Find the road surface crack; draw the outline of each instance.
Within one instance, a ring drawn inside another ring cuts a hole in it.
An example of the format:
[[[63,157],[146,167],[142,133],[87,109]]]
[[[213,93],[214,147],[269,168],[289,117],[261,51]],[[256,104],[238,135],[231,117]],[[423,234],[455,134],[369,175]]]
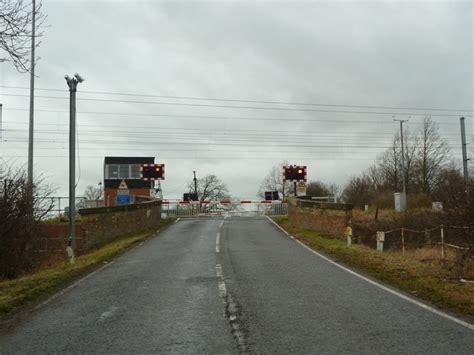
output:
[[[230,325],[233,337],[236,342],[239,349],[241,353],[248,353],[249,350],[246,333],[241,321],[241,307],[233,297],[227,290],[225,284],[221,265],[217,263],[216,268],[216,272],[218,280],[218,286],[220,295],[222,298],[225,305],[225,310],[224,314]]]

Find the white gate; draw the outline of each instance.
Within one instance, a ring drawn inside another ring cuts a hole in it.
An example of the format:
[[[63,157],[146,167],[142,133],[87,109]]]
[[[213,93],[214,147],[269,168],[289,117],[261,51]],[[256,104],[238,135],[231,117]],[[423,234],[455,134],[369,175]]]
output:
[[[165,200],[162,205],[162,218],[173,217],[211,216],[267,216],[288,215],[288,205],[279,201],[254,201],[244,200],[231,203],[226,200],[226,202],[216,201],[206,202],[200,202],[167,201]]]

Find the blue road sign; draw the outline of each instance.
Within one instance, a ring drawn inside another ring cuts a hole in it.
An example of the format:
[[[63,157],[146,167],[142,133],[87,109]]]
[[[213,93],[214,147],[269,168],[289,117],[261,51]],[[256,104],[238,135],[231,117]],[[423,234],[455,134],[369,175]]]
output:
[[[130,195],[117,195],[116,198],[116,204],[119,205],[131,204],[131,200]]]

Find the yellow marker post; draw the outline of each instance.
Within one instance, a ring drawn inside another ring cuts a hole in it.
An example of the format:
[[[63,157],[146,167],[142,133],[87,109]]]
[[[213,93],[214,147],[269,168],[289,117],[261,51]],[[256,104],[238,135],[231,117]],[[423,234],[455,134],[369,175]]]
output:
[[[347,242],[347,246],[351,246],[352,242],[352,229],[349,225],[348,227],[347,225],[345,233],[346,234]]]

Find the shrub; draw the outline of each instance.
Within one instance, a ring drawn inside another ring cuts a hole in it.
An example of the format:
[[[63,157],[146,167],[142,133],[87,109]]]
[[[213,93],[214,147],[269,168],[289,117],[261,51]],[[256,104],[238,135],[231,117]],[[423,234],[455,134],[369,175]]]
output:
[[[407,207],[410,209],[417,209],[426,208],[431,209],[432,205],[432,202],[431,197],[424,193],[415,193],[413,194],[408,194],[407,199]]]
[[[41,181],[36,182],[32,187],[29,186],[24,172],[20,170],[14,172],[3,164],[0,168],[0,182],[2,189],[0,196],[0,278],[13,278],[25,272],[29,271],[34,266],[36,246],[39,234],[38,224],[42,221],[52,208],[52,201],[48,197],[52,192],[46,188],[41,186]]]

